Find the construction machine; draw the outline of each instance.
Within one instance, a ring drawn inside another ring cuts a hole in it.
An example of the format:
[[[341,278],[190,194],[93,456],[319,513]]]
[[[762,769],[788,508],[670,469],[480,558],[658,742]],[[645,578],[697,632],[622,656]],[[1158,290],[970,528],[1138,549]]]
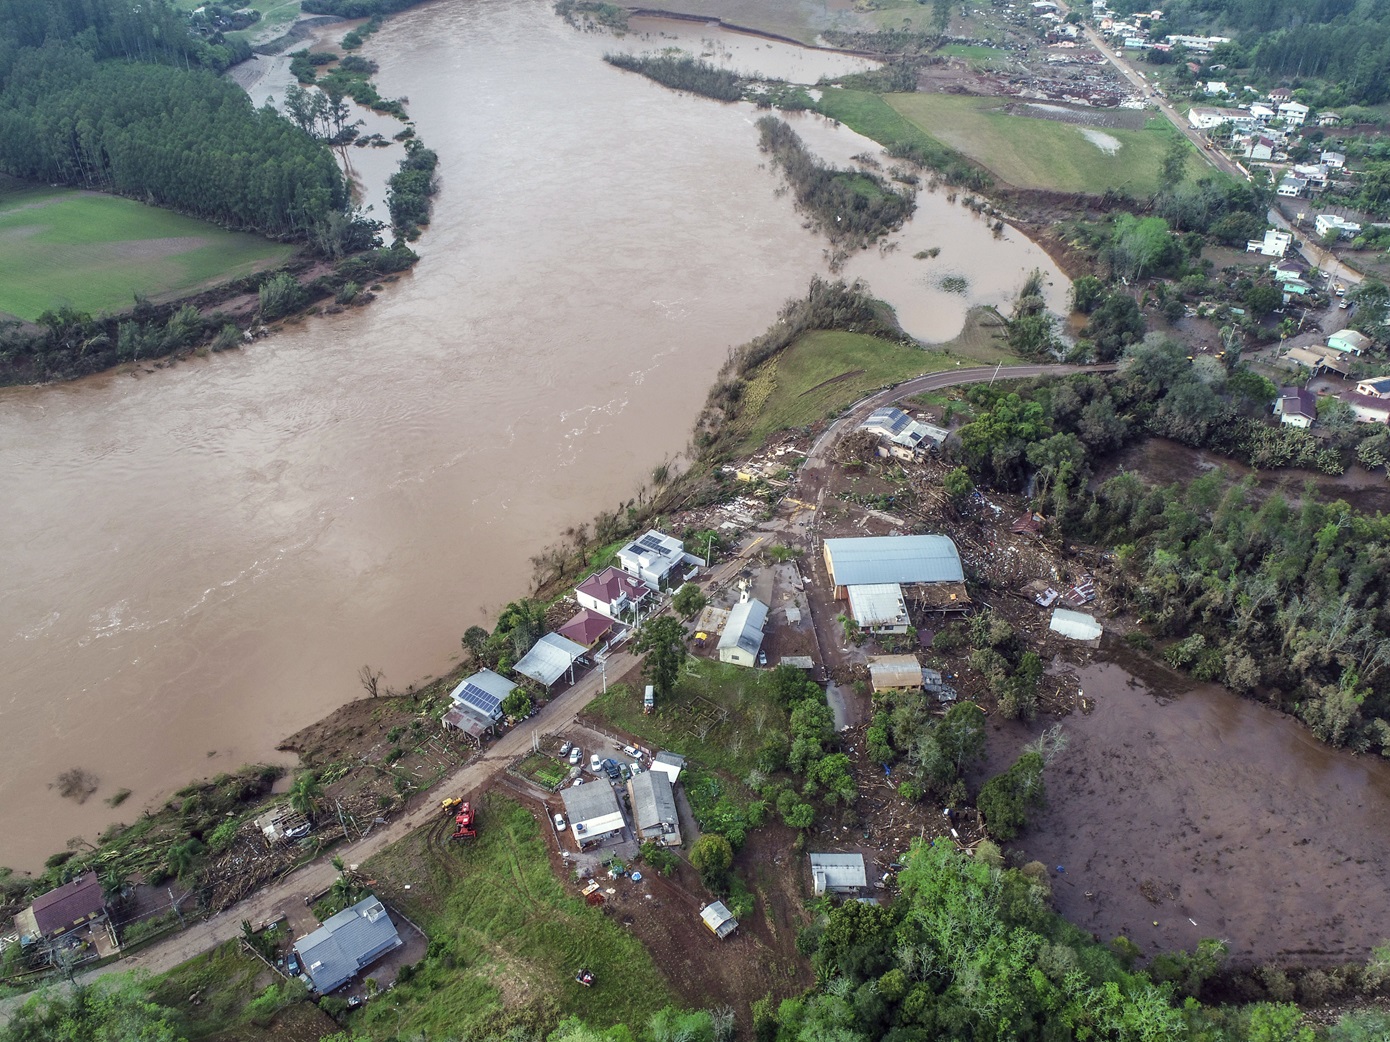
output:
[[[474,820],[474,814],[469,802],[457,801],[457,813],[455,817],[456,827],[450,838],[454,840],[477,838],[477,832]]]

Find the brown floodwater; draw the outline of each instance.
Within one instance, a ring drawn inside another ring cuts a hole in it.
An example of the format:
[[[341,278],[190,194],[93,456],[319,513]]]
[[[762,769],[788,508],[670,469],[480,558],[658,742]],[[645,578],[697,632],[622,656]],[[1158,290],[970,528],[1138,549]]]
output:
[[[0,498],[5,505],[0,598],[0,864],[31,871],[71,836],[93,836],[195,778],[274,756],[276,741],[361,694],[356,672],[368,663],[397,688],[443,671],[457,658],[460,634],[528,590],[531,556],[564,529],[628,498],[656,465],[681,453],[710,381],[732,347],[759,333],[825,263],[825,242],[808,230],[757,151],[756,110],[673,93],[600,61],[613,39],[572,31],[539,1],[485,0],[425,6],[388,21],[367,45],[383,95],[407,97],[422,138],[441,155],[441,189],[420,265],[362,311],[305,320],[238,353],[58,386],[0,392]],[[963,208],[927,193],[905,234],[942,243],[942,262],[975,273],[963,296],[933,286],[907,251],[863,257],[862,273],[902,312],[909,330],[929,340],[953,336],[968,303],[1007,302],[1028,267],[1043,265],[1060,305],[1068,284],[1036,247],[1014,234],[998,241]],[[806,68],[808,79],[862,67],[862,61],[731,36],[727,52]],[[816,116],[796,122],[813,147],[839,159],[876,147]],[[51,783],[74,765],[96,774],[101,789],[82,806],[61,798]],[[400,151],[350,150],[371,199]],[[135,793],[117,812],[102,802],[120,787]]]
[[[1070,744],[1046,771],[1048,806],[1015,845],[1027,856],[1049,866],[1056,908],[1067,918],[1106,941],[1123,933],[1149,954],[1180,948],[1191,950],[1203,938],[1223,938],[1237,961],[1318,964],[1362,958],[1390,934],[1390,761],[1358,756],[1320,744],[1298,721],[1212,685],[1196,685],[1117,650],[1125,664],[1097,663],[1080,670],[1082,692],[1096,707],[1089,715],[1074,713],[1062,722]],[[1001,767],[1016,753],[1022,729],[1007,726],[992,739],[991,759]]]

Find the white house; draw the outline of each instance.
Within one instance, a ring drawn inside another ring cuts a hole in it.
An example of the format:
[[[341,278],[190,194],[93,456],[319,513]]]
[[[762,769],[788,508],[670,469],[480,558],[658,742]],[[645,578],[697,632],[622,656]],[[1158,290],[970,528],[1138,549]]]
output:
[[[1358,422],[1385,424],[1390,423],[1390,400],[1360,394],[1346,390],[1337,396],[1351,407]]]
[[[1358,223],[1348,221],[1338,215],[1330,214],[1320,214],[1315,217],[1314,225],[1317,236],[1322,239],[1335,229],[1341,238],[1351,238],[1360,233],[1362,226]]]
[[[1268,161],[1272,159],[1276,145],[1271,138],[1263,135],[1254,135],[1248,142],[1244,151],[1247,158],[1256,161]]]
[[[1170,44],[1175,46],[1182,45],[1193,51],[1201,53],[1210,53],[1216,46],[1230,42],[1230,38],[1213,36],[1209,37],[1203,37],[1187,35],[1169,35],[1167,39]]]
[[[1252,118],[1257,121],[1262,123],[1271,120],[1275,117],[1276,113],[1274,109],[1266,105],[1258,103],[1252,103],[1249,108],[1249,112]]]
[[[895,407],[886,407],[875,410],[858,429],[872,432],[887,443],[879,449],[881,455],[890,454],[901,459],[911,460],[928,450],[941,444],[949,434],[948,430],[913,419],[902,410]]]
[[[863,855],[859,853],[847,854],[811,853],[809,857],[813,881],[813,894],[819,896],[828,893],[844,895],[859,893],[867,887],[867,876]]]
[[[1210,130],[1227,123],[1239,130],[1248,130],[1254,126],[1255,120],[1250,112],[1240,109],[1199,106],[1192,106],[1188,115],[1190,125],[1197,129]]]
[[[1225,95],[1230,93],[1226,81],[1207,81],[1205,87],[1206,93],[1214,95]]]
[[[1273,407],[1273,413],[1281,418],[1281,424],[1307,429],[1313,425],[1317,414],[1316,398],[1313,392],[1301,387],[1289,386],[1281,389]]]
[[[1309,107],[1298,102],[1292,101],[1287,101],[1280,104],[1277,111],[1280,119],[1288,126],[1302,126],[1310,111]]]
[[[1308,184],[1304,179],[1289,175],[1281,180],[1277,188],[1277,194],[1281,197],[1291,198],[1301,196]]]
[[[1339,170],[1345,168],[1346,158],[1345,154],[1333,151],[1324,151],[1319,155],[1320,163],[1330,169]]]
[[[618,551],[619,566],[626,572],[642,580],[652,587],[664,588],[672,574],[681,564],[703,565],[703,560],[685,552],[682,541],[655,530],[650,530]]]
[[[768,605],[757,599],[748,599],[745,591],[744,598],[731,610],[718,644],[719,660],[723,662],[749,667],[755,666],[764,637],[764,629],[769,609]]]
[[[1317,121],[1318,125],[1323,127],[1334,126],[1338,125],[1341,121],[1341,115],[1334,111],[1324,111],[1319,114]]]
[[[575,590],[576,598],[581,608],[588,608],[614,619],[622,618],[633,612],[640,612],[651,596],[653,590],[646,583],[622,570],[610,566],[584,580]]]
[[[1356,387],[1356,393],[1370,397],[1390,399],[1390,378],[1379,378],[1361,381]]]
[[[908,612],[901,585],[897,583],[852,585],[847,588],[851,615],[861,629],[876,633],[906,633],[910,625]]]
[[[1265,232],[1263,240],[1251,240],[1247,242],[1247,252],[1258,252],[1265,256],[1276,257],[1284,257],[1292,241],[1291,233],[1275,229],[1270,229]]]

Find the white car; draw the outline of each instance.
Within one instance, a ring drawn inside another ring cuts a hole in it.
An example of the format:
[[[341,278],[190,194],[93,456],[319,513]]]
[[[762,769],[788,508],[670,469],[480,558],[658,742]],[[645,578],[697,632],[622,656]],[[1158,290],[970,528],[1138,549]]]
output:
[[[602,768],[602,761],[600,757],[597,753],[592,753],[589,762],[589,769],[592,773],[597,774],[601,772]]]
[[[640,762],[634,761],[629,765],[631,774],[635,776],[641,773],[643,769]]]
[[[568,761],[571,766],[578,766],[582,760],[582,749],[575,745],[569,752]]]
[[[553,817],[554,826],[557,832],[562,831],[566,828],[566,823],[563,815],[557,812]]]
[[[569,741],[564,741],[559,748],[558,755],[562,757],[566,756],[570,751],[572,747],[572,743]]]

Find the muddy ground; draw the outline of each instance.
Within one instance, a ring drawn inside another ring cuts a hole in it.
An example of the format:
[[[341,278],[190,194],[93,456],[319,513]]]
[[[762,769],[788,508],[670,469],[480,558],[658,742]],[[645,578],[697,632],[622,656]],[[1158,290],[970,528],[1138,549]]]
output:
[[[1212,685],[1198,685],[1118,648],[1101,652],[1125,663],[1101,662],[1080,669],[1083,692],[1095,709],[1063,720],[1071,744],[1047,771],[1049,803],[1012,851],[1018,857],[1043,861],[1051,870],[1055,906],[1067,918],[1107,940],[1123,933],[1150,955],[1165,949],[1192,949],[1202,937],[1226,940],[1234,964],[1324,965],[1363,958],[1390,933],[1390,763],[1329,749],[1295,720]],[[1028,726],[1005,724],[990,736],[990,770],[1001,769],[1047,720]]]

